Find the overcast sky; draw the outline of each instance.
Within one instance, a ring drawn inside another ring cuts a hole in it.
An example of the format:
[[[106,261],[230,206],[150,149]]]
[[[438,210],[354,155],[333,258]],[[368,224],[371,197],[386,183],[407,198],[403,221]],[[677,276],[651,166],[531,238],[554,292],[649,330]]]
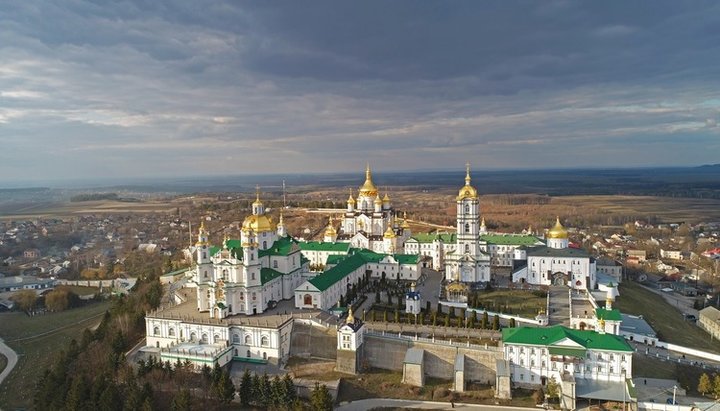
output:
[[[720,162],[720,2],[714,1],[495,1],[253,1],[47,1],[24,0],[4,3],[0,10],[0,181],[64,178],[349,171],[362,171],[367,160],[377,170],[462,169],[467,160],[477,169],[600,166],[696,165]]]

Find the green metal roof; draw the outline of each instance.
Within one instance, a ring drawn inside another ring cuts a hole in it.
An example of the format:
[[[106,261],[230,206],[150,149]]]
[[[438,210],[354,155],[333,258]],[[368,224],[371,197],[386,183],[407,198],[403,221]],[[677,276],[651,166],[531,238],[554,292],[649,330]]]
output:
[[[292,253],[293,249],[293,245],[300,244],[295,240],[288,236],[277,239],[271,247],[265,250],[258,250],[258,257],[271,256],[286,256]]]
[[[548,351],[550,355],[555,355],[570,356],[580,358],[586,358],[586,350],[582,349],[577,349],[557,347],[548,347]]]
[[[327,257],[325,265],[333,264],[337,264],[341,261],[348,257],[346,256],[348,255],[338,254],[331,254]]]
[[[366,263],[361,254],[355,254],[342,261],[341,263],[337,265],[309,280],[309,282],[319,290],[324,291]]]
[[[263,285],[277,277],[282,275],[282,273],[273,269],[269,268],[261,268],[261,282]]]
[[[536,237],[531,235],[491,234],[480,235],[480,239],[490,244],[503,245],[528,246],[544,244]]]
[[[584,330],[576,330],[561,326],[555,326],[551,327],[537,328],[532,327],[506,328],[502,330],[503,343],[508,344],[522,344],[544,346],[550,346],[564,339],[570,339],[586,349],[595,349],[616,351],[633,352],[632,348],[622,337],[610,334],[602,334],[594,331]]]
[[[334,242],[311,241],[309,242],[299,242],[300,249],[308,251],[327,251],[348,252],[350,248],[350,243]]]
[[[417,264],[419,260],[420,256],[419,255],[401,254],[394,254],[393,257],[397,260],[399,264]]]
[[[597,308],[595,311],[596,317],[599,319],[603,319],[607,321],[622,321],[622,317],[620,311],[616,309],[607,310],[604,308]]]

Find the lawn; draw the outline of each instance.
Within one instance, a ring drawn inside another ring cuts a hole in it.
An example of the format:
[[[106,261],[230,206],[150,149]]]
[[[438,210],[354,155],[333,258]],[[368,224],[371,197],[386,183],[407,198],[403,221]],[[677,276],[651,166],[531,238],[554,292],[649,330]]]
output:
[[[6,357],[2,354],[0,354],[0,373],[4,370],[7,365],[8,361],[7,357]]]
[[[547,301],[545,297],[526,290],[513,290],[501,289],[503,290],[481,291],[474,293],[470,298],[471,302],[474,296],[478,303],[478,307],[485,308],[491,311],[498,311],[507,312],[524,317],[533,318],[537,315],[539,310],[545,310]]]
[[[619,290],[620,294],[614,306],[625,314],[642,315],[645,319],[658,334],[661,340],[675,344],[712,352],[720,353],[720,342],[710,340],[710,335],[693,323],[684,320],[681,312],[660,296],[645,288],[636,282],[627,281],[620,284]]]
[[[79,286],[75,285],[62,285],[55,288],[69,291],[81,296],[97,294],[100,292],[100,288],[98,287]]]
[[[4,409],[27,408],[31,407],[35,383],[45,369],[53,364],[55,357],[54,353],[61,349],[65,349],[72,338],[79,340],[85,328],[95,326],[100,320],[102,315],[110,306],[110,302],[101,302],[57,313],[52,313],[33,317],[29,317],[22,313],[6,313],[0,314],[0,335],[11,348],[17,352],[19,358],[17,366],[0,387],[0,408]]]

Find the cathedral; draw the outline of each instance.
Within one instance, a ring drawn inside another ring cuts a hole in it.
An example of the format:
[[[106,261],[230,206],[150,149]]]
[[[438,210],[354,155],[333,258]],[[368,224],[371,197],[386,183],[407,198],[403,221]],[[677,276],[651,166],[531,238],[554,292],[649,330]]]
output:
[[[196,286],[198,311],[208,313],[210,318],[221,319],[234,314],[255,314],[262,313],[271,301],[293,298],[293,290],[303,281],[302,274],[309,272],[309,261],[302,256],[298,242],[287,235],[281,215],[277,226],[266,214],[258,193],[256,200],[252,205],[252,213],[243,222],[239,241],[225,238],[221,248],[211,247],[208,242],[208,233],[203,224],[200,228],[196,248],[196,266],[192,274],[191,284]]]
[[[366,168],[366,175],[364,184],[359,188],[357,199],[353,198],[352,191],[347,201],[347,209],[343,217],[340,232],[336,237],[326,236],[326,241],[349,242],[352,247],[366,249],[380,253],[395,253],[403,250],[405,241],[410,237],[410,231],[406,221],[398,222],[388,194],[381,199],[379,191],[372,179],[369,163]]]

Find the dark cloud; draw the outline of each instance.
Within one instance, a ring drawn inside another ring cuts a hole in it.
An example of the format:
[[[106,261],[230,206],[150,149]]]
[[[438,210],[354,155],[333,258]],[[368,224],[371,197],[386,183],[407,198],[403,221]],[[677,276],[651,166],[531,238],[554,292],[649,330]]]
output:
[[[504,168],[553,166],[687,164],[711,162],[720,147],[717,61],[720,55],[720,5],[712,1],[584,2],[557,1],[359,2],[186,2],[140,1],[89,2],[69,1],[50,3],[29,1],[9,3],[0,12],[0,151],[0,171],[5,179],[60,177],[164,175],[201,173],[288,172],[306,169],[308,163],[321,172],[362,166],[368,158],[380,169],[439,168],[461,167],[467,157],[482,167]]]

